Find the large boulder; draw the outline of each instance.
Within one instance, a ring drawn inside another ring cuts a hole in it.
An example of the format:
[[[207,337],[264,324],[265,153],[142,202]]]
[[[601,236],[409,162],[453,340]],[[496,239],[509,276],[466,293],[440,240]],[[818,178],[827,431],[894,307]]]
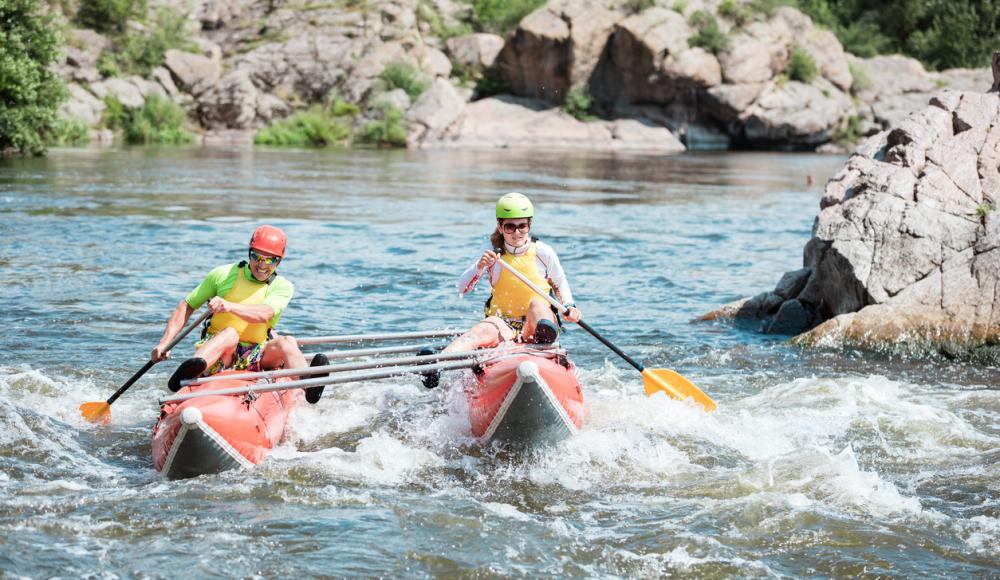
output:
[[[498,58],[497,64],[505,81],[516,95],[543,99],[560,104],[570,90],[589,82],[617,18],[616,14],[597,4],[583,0],[555,0],[530,14],[523,19],[512,39],[505,45]]]
[[[164,66],[172,75],[176,87],[195,96],[202,94],[209,89],[218,81],[220,74],[220,67],[218,62],[209,57],[170,48],[164,55]]]
[[[1000,94],[945,90],[902,121],[866,141],[828,183],[810,241],[805,248],[803,269],[785,275],[775,290],[727,306],[705,317],[732,316],[763,319],[767,331],[796,335],[801,344],[841,344],[877,348],[933,348],[957,356],[976,356],[985,353],[990,360],[1000,360],[1000,199]]]
[[[721,68],[713,55],[705,53],[683,55],[690,52],[687,39],[692,33],[685,18],[676,11],[657,7],[626,18],[615,25],[606,50],[594,75],[591,88],[594,95],[606,101],[622,103],[646,102],[667,103],[677,98],[679,92],[701,85],[710,86],[721,82]],[[704,80],[685,83],[680,71],[691,66],[681,64],[682,58],[689,61],[697,57],[710,71],[702,75]],[[665,62],[670,70],[666,73],[662,68]]]
[[[749,143],[760,148],[814,148],[818,145],[830,141],[832,136],[852,106],[850,98],[824,79],[819,79],[810,84],[792,81],[783,84],[773,83],[758,97],[755,104],[740,116],[745,120],[744,134]]]

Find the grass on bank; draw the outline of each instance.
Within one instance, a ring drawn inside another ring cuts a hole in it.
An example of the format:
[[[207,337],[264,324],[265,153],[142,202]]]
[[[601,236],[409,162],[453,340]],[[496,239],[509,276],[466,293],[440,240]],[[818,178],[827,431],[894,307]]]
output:
[[[376,92],[389,92],[396,89],[401,89],[414,101],[430,86],[430,80],[418,69],[407,62],[393,62],[386,65],[378,77],[374,87]]]
[[[258,145],[281,147],[309,147],[320,148],[346,144],[351,140],[352,134],[349,124],[343,121],[361,112],[357,106],[349,103],[338,97],[328,98],[326,104],[312,106],[307,110],[296,113],[289,117],[275,122],[258,132],[254,138],[254,143]]]
[[[716,55],[729,50],[731,45],[729,37],[721,29],[714,15],[704,10],[698,10],[690,16],[689,22],[696,32],[688,40],[688,44],[693,47],[700,47]]]
[[[812,83],[818,75],[818,67],[814,59],[807,51],[797,44],[793,44],[790,53],[789,61],[785,72],[789,79],[808,84]]]
[[[568,114],[581,121],[592,121],[597,119],[594,113],[594,102],[585,86],[580,86],[571,90],[567,95],[561,109]]]
[[[182,108],[170,100],[154,95],[147,97],[143,106],[137,109],[126,109],[114,95],[105,98],[104,126],[109,129],[121,131],[127,144],[148,144],[181,145],[194,142],[196,136],[182,127],[187,116]]]
[[[50,129],[43,133],[43,140],[47,146],[60,147],[79,147],[88,145],[90,141],[90,131],[87,124],[77,119],[72,119],[58,118],[53,124]]]
[[[381,104],[378,110],[381,119],[366,124],[355,141],[361,145],[383,148],[406,147],[408,129],[403,117],[402,111],[388,104]]]

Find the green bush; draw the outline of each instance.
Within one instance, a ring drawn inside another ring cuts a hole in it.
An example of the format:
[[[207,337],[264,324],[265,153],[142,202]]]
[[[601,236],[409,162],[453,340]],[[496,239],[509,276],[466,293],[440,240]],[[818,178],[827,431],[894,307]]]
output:
[[[482,76],[477,81],[474,88],[475,92],[475,97],[477,100],[500,94],[506,94],[511,92],[508,84],[497,70],[493,69],[484,72]]]
[[[99,58],[97,64],[97,69],[103,78],[117,77],[121,77],[121,71],[118,65],[114,52],[104,52]]]
[[[416,12],[418,20],[425,22],[430,28],[433,34],[441,40],[446,40],[453,37],[469,34],[473,32],[472,26],[467,23],[461,23],[455,26],[450,27],[445,25],[441,16],[434,4],[425,0],[420,0]]]
[[[848,52],[864,57],[887,53],[901,53],[920,59],[927,68],[935,69],[962,67],[985,67],[990,65],[992,52],[1000,43],[1000,2],[993,0],[890,0],[877,3],[827,0],[798,0],[793,3],[817,23],[834,31]]]
[[[255,135],[254,143],[258,145],[289,147],[305,147],[322,148],[345,143],[351,136],[349,128],[339,122],[337,116],[332,114],[331,109],[315,105],[308,110],[297,113],[288,118],[273,123]]]
[[[751,21],[753,17],[753,12],[748,6],[741,4],[735,0],[723,0],[718,7],[718,11],[719,15],[732,21],[736,26],[741,27],[745,25]]]
[[[980,204],[977,208],[976,212],[979,217],[983,219],[991,212],[995,210],[993,206],[989,204]]]
[[[125,109],[116,97],[109,95],[105,100],[106,108],[104,112],[103,124],[106,128],[123,131],[126,144],[155,144],[178,145],[194,142],[194,135],[183,128],[186,115],[183,109],[175,103],[167,99],[153,95],[149,97],[141,108],[133,110]]]
[[[46,152],[42,135],[52,131],[57,122],[56,109],[65,96],[65,89],[61,81],[48,67],[58,59],[61,39],[50,15],[44,12],[40,0],[0,0],[0,154],[12,151],[34,155]]]
[[[625,0],[622,5],[622,9],[629,14],[639,14],[652,7],[655,6],[655,0]]]
[[[851,62],[849,64],[849,68],[852,78],[852,92],[858,92],[870,89],[874,86],[867,69],[864,65]]]
[[[70,119],[58,118],[49,131],[45,133],[43,137],[46,145],[60,147],[72,147],[83,146],[89,144],[90,138],[89,129],[85,122],[75,119]]]
[[[856,115],[852,115],[843,120],[833,136],[833,141],[845,148],[850,148],[857,144],[862,137],[860,130],[860,118]]]
[[[693,47],[701,47],[717,55],[730,49],[730,40],[720,28],[716,19],[712,14],[701,9],[690,16],[689,23],[696,29],[696,33],[688,38],[688,44]]]
[[[516,28],[521,20],[526,16],[544,4],[546,0],[472,0],[473,10],[476,21],[482,30],[503,35]]]
[[[116,42],[119,55],[116,59],[118,66],[126,72],[147,77],[153,69],[163,64],[166,50],[175,49],[197,52],[197,48],[191,41],[186,29],[187,15],[167,7],[159,11],[148,35],[140,34],[127,34]]]
[[[818,68],[814,59],[806,50],[797,45],[792,45],[791,52],[786,73],[791,80],[799,81],[808,84],[812,83],[815,79],[818,73]]]
[[[379,147],[405,147],[407,136],[407,127],[402,118],[402,112],[390,105],[382,105],[379,110],[381,116],[380,120],[371,122],[364,126],[358,140],[360,144]]]
[[[405,91],[411,100],[416,100],[429,86],[429,81],[422,72],[415,67],[405,62],[395,62],[387,64],[376,81],[375,88],[377,92],[388,92],[398,88]]]
[[[571,90],[566,96],[565,100],[561,108],[565,112],[577,119],[583,121],[591,121],[597,119],[593,114],[593,101],[586,87],[581,86]]]
[[[688,4],[686,0],[676,0],[672,6],[672,10],[682,14],[687,10]]]
[[[81,0],[76,17],[77,22],[84,27],[91,28],[106,34],[120,34],[126,31],[128,19],[141,19],[145,17],[147,9],[146,0]]]

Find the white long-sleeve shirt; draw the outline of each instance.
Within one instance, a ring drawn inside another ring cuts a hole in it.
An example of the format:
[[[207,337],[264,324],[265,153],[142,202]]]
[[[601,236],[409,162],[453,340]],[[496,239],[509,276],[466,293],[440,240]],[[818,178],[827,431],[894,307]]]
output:
[[[550,286],[554,289],[559,300],[565,305],[574,304],[571,289],[557,255],[551,247],[541,241],[535,241],[536,266],[540,275],[547,280]],[[488,272],[491,286],[495,286],[499,279],[503,268],[496,263],[484,270],[478,269],[478,263],[484,252],[493,249],[488,239],[480,248],[475,260],[461,276],[457,285],[460,294],[465,295],[472,291],[484,274]]]

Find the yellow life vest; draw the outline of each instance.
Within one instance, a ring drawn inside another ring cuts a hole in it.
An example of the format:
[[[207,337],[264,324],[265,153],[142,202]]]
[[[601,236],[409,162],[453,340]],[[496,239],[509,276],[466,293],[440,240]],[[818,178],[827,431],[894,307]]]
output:
[[[504,268],[501,273],[497,282],[493,288],[493,293],[489,301],[485,312],[486,316],[498,315],[508,320],[522,320],[526,317],[531,300],[537,296],[534,291]],[[538,271],[536,259],[536,247],[535,242],[530,242],[530,246],[524,253],[516,255],[505,252],[501,258],[539,287],[547,293],[551,290],[549,283]]]
[[[234,328],[239,334],[240,342],[259,344],[268,341],[268,323],[250,323],[232,313],[214,314],[206,334],[212,335],[227,328]],[[263,304],[268,287],[267,283],[247,279],[245,268],[241,267],[237,274],[232,289],[222,298],[230,302],[248,305]]]

